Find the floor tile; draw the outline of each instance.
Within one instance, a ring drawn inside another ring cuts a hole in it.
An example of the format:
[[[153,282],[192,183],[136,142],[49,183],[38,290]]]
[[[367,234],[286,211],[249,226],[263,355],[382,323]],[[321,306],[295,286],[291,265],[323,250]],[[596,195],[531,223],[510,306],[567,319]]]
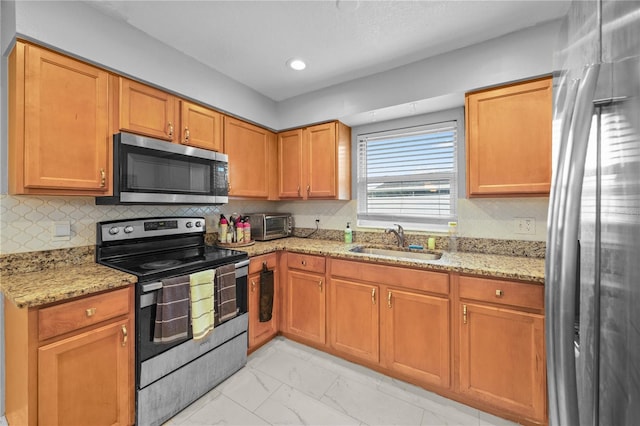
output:
[[[421,422],[424,410],[416,406],[381,392],[376,389],[351,379],[341,376],[325,394],[321,399],[324,403],[352,416],[369,425],[417,425]]]
[[[215,389],[250,411],[254,411],[259,406],[279,387],[282,385],[282,382],[256,369],[249,367],[245,367],[229,378]]]
[[[216,398],[209,402],[203,407],[188,417],[181,425],[184,426],[209,425],[246,425],[251,426],[268,425],[268,423],[250,411],[244,408],[227,397],[220,393]]]
[[[360,425],[359,421],[335,409],[329,407],[318,400],[311,397],[284,384],[258,408],[255,413],[273,425]]]

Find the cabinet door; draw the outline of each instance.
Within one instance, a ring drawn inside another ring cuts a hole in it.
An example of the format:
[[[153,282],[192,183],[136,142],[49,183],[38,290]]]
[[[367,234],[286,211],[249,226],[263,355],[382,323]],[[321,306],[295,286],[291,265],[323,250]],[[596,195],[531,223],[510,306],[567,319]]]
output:
[[[183,100],[180,101],[181,107],[181,129],[180,142],[183,144],[209,150],[222,152],[223,148],[223,117],[220,113],[196,104]]]
[[[527,418],[543,420],[546,394],[544,344],[544,319],[540,315],[469,303],[459,305],[461,317],[460,326],[460,392],[474,398],[496,406]]]
[[[329,316],[330,320],[330,344],[335,349],[368,361],[379,363],[379,286],[332,278],[330,289]]]
[[[384,363],[387,368],[417,379],[425,383],[446,387],[450,386],[450,346],[449,299],[405,291],[387,287],[383,287],[384,297],[383,319],[385,326],[382,338],[383,343]]]
[[[269,340],[278,333],[277,324],[278,324],[277,311],[277,307],[276,303],[278,294],[277,271],[274,270],[274,301],[271,321],[260,322],[260,302],[261,278],[260,273],[256,273],[250,274],[248,278],[249,292],[249,328],[248,333],[249,351]]]
[[[132,330],[127,330],[129,321],[120,321],[38,348],[38,407],[39,425],[129,425],[129,376],[130,370],[129,345],[133,336]]]
[[[275,154],[275,134],[259,127],[225,116],[224,134],[225,146],[225,152],[229,157],[229,172],[230,196],[258,198],[276,198],[275,190],[271,190],[276,180],[277,166],[274,160]]]
[[[118,80],[120,85],[119,96],[119,129],[171,141],[175,139],[175,133],[179,127],[176,121],[176,98],[168,93],[122,77]]]
[[[325,325],[326,317],[324,275],[288,270],[287,297],[287,331],[312,342],[323,344],[326,342]]]
[[[11,120],[11,126],[16,126],[12,133],[16,140],[12,140],[10,150],[13,155],[11,167],[15,173],[23,173],[21,178],[16,179],[18,188],[12,188],[18,193],[36,194],[38,189],[81,190],[76,193],[103,195],[108,190],[109,156],[111,141],[108,125],[108,73],[104,71],[80,62],[37,47],[19,43],[16,47],[16,52],[24,48],[24,93],[18,87],[16,96],[24,101],[23,109],[14,104],[11,116],[17,118],[21,123]],[[24,146],[19,155],[14,151],[22,141]],[[13,60],[20,61],[19,53]],[[24,121],[19,120],[23,110]],[[13,81],[20,76],[11,76]]]
[[[310,127],[304,130],[305,143],[304,160],[306,181],[304,190],[307,198],[336,198],[336,178],[337,174],[336,165],[336,123],[328,123]]]
[[[552,98],[551,77],[517,84],[475,92],[467,95],[466,100],[468,149],[467,154],[467,166],[468,192],[469,196],[512,194],[549,194],[551,174],[551,142]]]
[[[303,170],[302,163],[303,159],[302,146],[302,129],[297,129],[278,134],[278,159],[279,181],[279,198],[303,198],[302,186],[302,176]]]

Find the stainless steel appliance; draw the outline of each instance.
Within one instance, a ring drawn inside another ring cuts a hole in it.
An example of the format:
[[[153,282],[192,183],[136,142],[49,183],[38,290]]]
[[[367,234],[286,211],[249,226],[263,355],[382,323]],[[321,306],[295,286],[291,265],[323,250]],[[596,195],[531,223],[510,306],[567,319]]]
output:
[[[557,153],[550,204],[546,264],[546,336],[548,375],[549,419],[551,425],[636,425],[640,418],[640,84],[640,1],[597,1],[573,1],[562,26],[560,47],[557,54],[554,103],[554,147]]]
[[[123,132],[114,135],[113,146],[113,196],[96,197],[96,204],[200,204],[216,205],[228,203],[228,156],[224,154]]]
[[[293,222],[292,215],[287,213],[254,213],[249,215],[249,220],[251,227],[251,236],[253,240],[263,241],[287,237],[292,234],[293,226]]]
[[[247,278],[249,259],[245,252],[209,247],[204,244],[205,222],[202,217],[164,217],[101,222],[97,224],[96,262],[133,274],[137,276],[135,321],[136,325],[136,417],[138,425],[158,425],[170,418],[246,364],[248,314],[247,309]],[[216,316],[213,330],[205,338],[193,340],[190,326],[186,337],[167,343],[154,343],[154,327],[159,289],[163,288],[163,280],[221,267],[230,264],[235,264],[235,296],[237,308],[235,317],[223,322]]]

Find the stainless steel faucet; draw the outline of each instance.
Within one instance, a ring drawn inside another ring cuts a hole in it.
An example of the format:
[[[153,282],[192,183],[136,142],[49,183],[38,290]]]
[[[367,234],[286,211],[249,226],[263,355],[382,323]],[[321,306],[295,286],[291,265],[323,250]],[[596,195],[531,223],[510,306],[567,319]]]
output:
[[[402,226],[398,224],[393,224],[398,227],[397,231],[394,229],[390,228],[385,230],[385,234],[392,233],[396,236],[397,240],[398,247],[404,247],[405,239],[404,230]]]

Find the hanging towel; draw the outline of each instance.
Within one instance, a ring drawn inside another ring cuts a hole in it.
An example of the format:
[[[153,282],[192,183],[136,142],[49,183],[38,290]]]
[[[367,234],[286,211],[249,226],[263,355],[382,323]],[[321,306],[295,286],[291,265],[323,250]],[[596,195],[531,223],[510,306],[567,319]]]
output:
[[[260,292],[259,315],[259,322],[266,322],[271,321],[272,315],[274,292],[274,275],[273,271],[268,269],[266,263],[263,263],[263,268],[260,275]]]
[[[163,287],[158,293],[158,297],[156,305],[156,315],[154,327],[154,343],[168,343],[188,336],[189,316],[189,276],[178,277],[162,280]]]
[[[221,322],[233,318],[237,315],[236,291],[235,264],[230,264],[221,267],[216,270],[216,278],[217,306],[219,314],[219,321]]]
[[[190,275],[191,311],[191,316],[193,339],[196,340],[204,338],[214,327],[214,284],[215,270],[204,270]]]

